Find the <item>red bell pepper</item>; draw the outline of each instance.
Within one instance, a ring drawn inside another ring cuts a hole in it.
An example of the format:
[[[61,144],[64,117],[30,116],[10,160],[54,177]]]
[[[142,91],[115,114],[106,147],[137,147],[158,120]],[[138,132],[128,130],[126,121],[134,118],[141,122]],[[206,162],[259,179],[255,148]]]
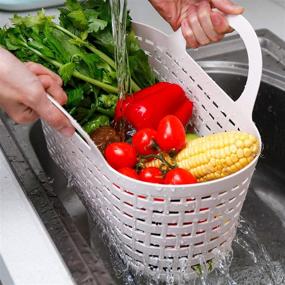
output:
[[[124,116],[127,121],[133,125],[133,127],[139,130],[143,128],[152,128],[156,129],[160,120],[167,115],[174,114],[179,118],[184,125],[186,125],[192,115],[192,110],[193,106],[192,102],[187,99],[186,95],[182,88],[179,85],[166,82],[161,82],[137,92],[123,100],[119,100],[116,107],[115,114],[115,120],[117,120]]]
[[[193,102],[188,99],[185,99],[184,103],[179,106],[181,107],[178,108],[174,114],[175,116],[179,118],[183,125],[186,126],[186,125],[189,121],[192,116],[193,106]]]
[[[139,100],[146,97],[150,96],[150,94],[153,94],[160,91],[165,88],[171,86],[171,83],[165,82],[160,82],[156,84],[138,91],[131,95],[129,95],[124,99],[120,99],[117,103],[115,110],[115,120],[117,120],[124,116],[125,116],[126,109],[129,104]]]

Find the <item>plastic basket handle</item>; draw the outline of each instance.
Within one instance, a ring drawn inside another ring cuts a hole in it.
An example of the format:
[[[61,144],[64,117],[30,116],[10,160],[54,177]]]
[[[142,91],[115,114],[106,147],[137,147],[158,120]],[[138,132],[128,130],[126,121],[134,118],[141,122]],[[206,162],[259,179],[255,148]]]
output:
[[[261,49],[258,38],[252,26],[243,16],[239,15],[228,15],[227,18],[230,26],[239,34],[245,45],[247,51],[248,57],[248,76],[246,84],[244,89],[236,104],[243,110],[245,115],[247,115],[251,118],[255,102],[258,92],[262,74],[262,54]],[[175,40],[176,44],[185,50],[186,44],[184,37],[180,28],[172,37],[172,40]]]
[[[83,138],[92,149],[95,145],[89,136],[82,128],[72,116],[57,102],[54,98],[47,94],[48,99],[50,100],[52,104],[64,114],[69,120],[72,125],[75,129]]]

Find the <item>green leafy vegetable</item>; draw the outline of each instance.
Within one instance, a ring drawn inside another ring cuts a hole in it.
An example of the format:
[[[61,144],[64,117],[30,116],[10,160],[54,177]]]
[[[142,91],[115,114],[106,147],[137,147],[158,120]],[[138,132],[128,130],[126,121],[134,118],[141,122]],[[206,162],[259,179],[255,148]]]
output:
[[[196,264],[198,265],[193,265],[192,268],[196,273],[198,276],[202,276],[203,272],[202,265],[200,264]],[[204,270],[206,269],[208,273],[213,271],[214,267],[213,260],[211,259],[206,262],[206,268]]]
[[[62,77],[68,97],[66,108],[89,132],[95,127],[108,124],[112,121],[117,100],[117,79],[114,58],[114,42],[112,34],[111,14],[109,1],[101,0],[89,0],[85,1],[67,0],[64,7],[60,8],[59,25],[54,17],[45,15],[43,10],[34,15],[30,15],[23,17],[15,15],[12,20],[12,26],[0,28],[0,45],[14,53],[21,61],[33,61],[44,65],[57,73]],[[127,45],[131,76],[131,90],[137,91],[156,82],[148,62],[148,58],[140,48],[134,33],[131,28],[131,19],[128,15],[127,24]]]
[[[89,134],[90,134],[96,129],[103,126],[109,126],[109,117],[104,115],[96,115],[96,116],[83,126],[84,130]]]
[[[68,96],[68,100],[67,105],[73,107],[75,107],[79,105],[84,98],[84,92],[82,88],[77,88],[67,91]]]

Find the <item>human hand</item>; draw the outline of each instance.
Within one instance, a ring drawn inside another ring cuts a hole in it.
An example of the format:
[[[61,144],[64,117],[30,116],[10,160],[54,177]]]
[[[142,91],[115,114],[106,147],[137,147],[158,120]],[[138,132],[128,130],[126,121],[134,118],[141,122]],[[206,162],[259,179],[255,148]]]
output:
[[[62,81],[60,77],[48,69],[39,64],[30,62],[24,64],[6,50],[0,48],[0,106],[16,123],[29,123],[34,121],[40,117],[53,127],[66,136],[70,136],[74,133],[74,129],[69,121],[48,99],[46,93],[48,93],[57,101],[61,104],[65,104],[67,100],[67,96],[61,87],[62,85]]]
[[[194,48],[214,42],[216,42],[222,39],[226,33],[232,32],[225,15],[231,14],[234,15],[240,14],[245,10],[241,7],[227,0],[150,0],[151,3],[159,13],[171,26],[176,31],[181,25],[182,32],[187,42],[187,46]]]

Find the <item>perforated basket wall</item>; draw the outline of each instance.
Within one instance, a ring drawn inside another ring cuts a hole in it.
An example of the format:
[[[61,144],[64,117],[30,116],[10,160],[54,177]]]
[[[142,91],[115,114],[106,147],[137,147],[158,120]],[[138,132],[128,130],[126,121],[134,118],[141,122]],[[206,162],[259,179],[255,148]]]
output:
[[[198,264],[201,259],[208,260],[215,258],[215,250],[223,252],[228,250],[234,237],[240,213],[257,159],[241,171],[226,178],[210,182],[186,186],[171,186],[155,185],[136,181],[121,175],[108,166],[100,153],[92,148],[77,134],[68,140],[44,123],[43,126],[49,151],[54,160],[68,175],[73,177],[78,189],[78,194],[93,217],[99,215],[116,236],[124,258],[133,267],[153,275],[165,276],[167,271],[171,269],[173,274],[177,276],[182,274],[192,278],[195,274],[191,266]],[[163,81],[175,82],[181,85],[187,93],[188,97],[194,102],[194,116],[192,123],[195,127],[196,132],[201,135],[230,130],[242,130],[251,133],[259,138],[259,134],[253,122],[249,120],[237,106],[198,66],[185,51],[171,47],[166,36],[158,31],[150,31],[148,27],[138,24],[135,28],[142,47],[150,57],[150,62],[158,78]]]

